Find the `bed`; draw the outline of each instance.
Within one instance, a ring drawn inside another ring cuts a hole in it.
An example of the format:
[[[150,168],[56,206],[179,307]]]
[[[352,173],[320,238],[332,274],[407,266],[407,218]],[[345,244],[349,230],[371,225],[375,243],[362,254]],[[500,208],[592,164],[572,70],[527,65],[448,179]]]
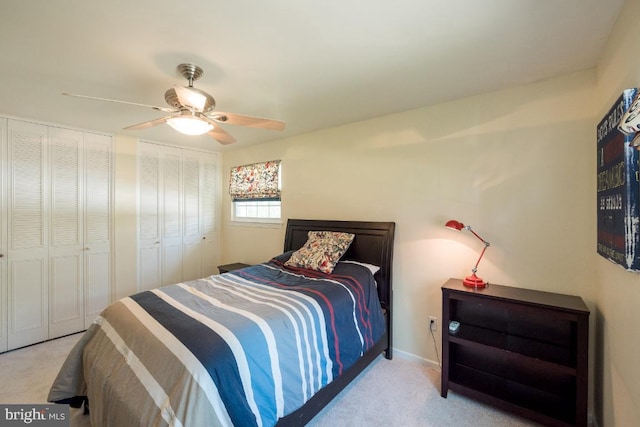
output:
[[[263,263],[226,273],[139,293],[115,302],[102,312],[69,354],[50,390],[48,401],[79,406],[84,404],[93,425],[190,425],[294,426],[305,425],[361,372],[382,353],[392,359],[392,266],[395,223],[391,222],[331,221],[290,219],[287,224],[283,253]],[[312,238],[326,238],[351,236],[337,262],[311,268],[299,262],[300,255],[313,246]]]

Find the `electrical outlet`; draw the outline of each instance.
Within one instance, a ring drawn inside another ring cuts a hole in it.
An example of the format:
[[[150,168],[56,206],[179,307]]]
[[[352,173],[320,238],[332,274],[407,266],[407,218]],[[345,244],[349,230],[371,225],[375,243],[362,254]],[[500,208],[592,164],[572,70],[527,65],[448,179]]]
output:
[[[430,316],[429,319],[429,327],[431,331],[436,331],[437,329],[437,318],[432,316]]]

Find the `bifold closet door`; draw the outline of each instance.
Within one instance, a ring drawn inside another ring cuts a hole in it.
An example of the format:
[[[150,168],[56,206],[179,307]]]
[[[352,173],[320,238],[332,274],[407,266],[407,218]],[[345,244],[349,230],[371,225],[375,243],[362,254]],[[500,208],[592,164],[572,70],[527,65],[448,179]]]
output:
[[[218,171],[217,156],[213,154],[207,154],[202,156],[201,181],[201,197],[202,201],[201,205],[202,229],[203,242],[202,249],[202,277],[206,277],[218,273],[218,243],[217,220]]]
[[[145,290],[208,276],[217,272],[217,232],[216,225],[217,191],[217,154],[144,142],[139,142],[138,147],[138,248],[139,252],[138,281],[139,290]]]
[[[8,313],[8,349],[13,349],[48,339],[48,226],[46,210],[48,203],[47,190],[48,186],[47,167],[47,126],[13,120],[9,120],[7,138],[7,183],[8,245],[8,281],[7,285]]]
[[[54,338],[86,329],[100,312],[109,304],[111,295],[111,256],[110,245],[111,223],[111,137],[59,128],[49,128],[49,158],[51,174],[51,201],[49,213],[50,228],[49,263],[50,267],[49,282],[49,306],[50,314],[49,337]]]
[[[83,246],[84,262],[84,327],[88,328],[99,313],[112,301],[112,256],[111,251],[112,215],[112,137],[104,135],[84,133],[84,242]]]
[[[182,149],[150,143],[142,142],[138,146],[138,178],[139,216],[139,290],[146,290],[182,282],[182,265],[183,261],[182,248]]]
[[[10,350],[86,329],[100,311],[110,303],[112,286],[111,243],[112,225],[112,137],[108,136],[18,120],[0,118],[0,206],[2,213],[0,222],[0,351]]]
[[[216,216],[217,196],[217,158],[215,154],[184,150],[183,155],[184,220],[183,233],[183,254],[184,258],[183,269],[183,280],[193,280],[208,276],[216,273],[217,241]]]
[[[84,329],[84,294],[83,281],[84,269],[83,220],[84,186],[82,170],[83,160],[83,133],[79,131],[49,127],[50,207],[48,213],[50,234],[49,251],[49,338],[54,338],[76,332]]]
[[[138,186],[138,290],[142,291],[156,288],[161,285],[161,262],[162,258],[161,237],[161,158],[162,146],[156,144],[142,143],[138,144],[138,160],[137,164],[138,174],[137,180]]]
[[[202,243],[203,237],[201,233],[201,223],[202,219],[200,215],[201,206],[200,187],[200,183],[201,165],[199,155],[201,153],[190,153],[185,151],[184,156],[184,177],[183,175],[184,203],[183,248],[183,274],[184,280],[194,280],[204,277],[201,273],[202,269]]]
[[[183,171],[182,158],[182,149],[174,147],[164,147],[162,152],[161,163],[160,198],[161,213],[160,218],[161,230],[161,285],[164,286],[182,282],[183,278],[182,269],[183,262],[182,229],[182,175]]]
[[[0,352],[4,352],[8,349],[7,330],[7,254],[7,219],[6,210],[7,180],[7,120],[0,117],[0,211],[2,214],[0,216]]]

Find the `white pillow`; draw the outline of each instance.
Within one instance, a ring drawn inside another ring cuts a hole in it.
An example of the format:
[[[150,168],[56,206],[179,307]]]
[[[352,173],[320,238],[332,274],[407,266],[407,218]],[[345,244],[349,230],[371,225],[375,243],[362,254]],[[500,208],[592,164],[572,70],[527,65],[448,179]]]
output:
[[[363,266],[367,268],[371,271],[372,275],[375,275],[380,269],[380,267],[375,265],[351,260],[345,260],[339,262],[350,263],[355,264]]]

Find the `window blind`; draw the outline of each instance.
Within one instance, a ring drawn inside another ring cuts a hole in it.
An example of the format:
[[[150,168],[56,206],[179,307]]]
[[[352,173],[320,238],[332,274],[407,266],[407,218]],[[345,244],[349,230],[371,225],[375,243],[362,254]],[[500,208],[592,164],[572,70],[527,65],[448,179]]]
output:
[[[280,160],[273,160],[269,161],[232,167],[230,177],[229,193],[233,201],[265,200],[280,200],[279,176],[280,170]]]

